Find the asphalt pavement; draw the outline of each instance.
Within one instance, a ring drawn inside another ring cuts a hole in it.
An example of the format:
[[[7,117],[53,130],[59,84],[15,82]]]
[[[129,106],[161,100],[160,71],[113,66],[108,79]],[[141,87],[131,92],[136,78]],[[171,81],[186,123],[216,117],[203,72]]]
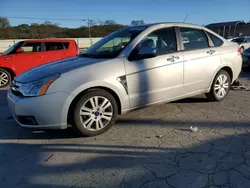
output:
[[[0,188],[22,188],[30,187],[41,188],[88,187],[95,188],[99,187],[130,188],[238,188],[250,188],[250,91],[239,90],[230,91],[229,95],[222,103],[208,102],[203,95],[175,102],[153,106],[136,111],[120,116],[116,124],[106,133],[96,137],[81,138],[71,129],[59,131],[35,131],[23,129],[16,124],[7,107],[6,90],[0,90]],[[250,73],[241,74],[240,83],[250,84]],[[189,130],[192,125],[193,131]]]

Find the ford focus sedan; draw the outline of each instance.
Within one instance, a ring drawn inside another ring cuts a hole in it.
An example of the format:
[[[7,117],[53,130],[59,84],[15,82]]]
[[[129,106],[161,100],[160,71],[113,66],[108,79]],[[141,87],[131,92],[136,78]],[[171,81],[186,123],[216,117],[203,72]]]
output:
[[[241,71],[242,59],[237,44],[228,41],[206,28],[190,24],[174,23],[159,23],[148,25],[129,27],[114,32],[100,40],[80,56],[40,66],[24,73],[13,80],[8,95],[8,103],[16,121],[23,127],[41,129],[65,129],[72,126],[85,136],[94,136],[105,132],[115,123],[117,116],[141,107],[155,104],[164,103],[189,97],[204,93],[210,101],[222,101],[229,93],[231,83],[237,79]]]

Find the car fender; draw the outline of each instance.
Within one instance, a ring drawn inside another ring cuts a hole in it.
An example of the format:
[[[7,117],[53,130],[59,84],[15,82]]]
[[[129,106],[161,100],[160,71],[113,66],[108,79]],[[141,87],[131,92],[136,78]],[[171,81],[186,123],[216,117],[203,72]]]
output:
[[[124,113],[130,109],[130,106],[128,94],[127,94],[125,89],[117,80],[117,84],[112,84],[108,82],[104,81],[92,81],[94,82],[89,82],[85,84],[82,85],[74,90],[69,96],[64,105],[62,115],[63,122],[67,122],[67,117],[70,106],[75,98],[80,94],[83,92],[88,90],[92,88],[106,88],[113,91],[118,97],[120,101],[121,105],[121,112]]]
[[[213,83],[214,80],[219,71],[225,67],[229,67],[232,71],[234,75],[233,69],[232,66],[232,65],[228,63],[229,64],[224,64],[218,67],[216,71],[214,73],[212,77],[212,81],[211,79],[208,91],[209,92]],[[233,83],[233,80],[232,81]]]

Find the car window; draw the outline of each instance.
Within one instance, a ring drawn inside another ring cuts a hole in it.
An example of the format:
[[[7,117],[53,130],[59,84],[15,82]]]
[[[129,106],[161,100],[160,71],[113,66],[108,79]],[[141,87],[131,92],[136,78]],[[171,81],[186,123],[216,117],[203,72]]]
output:
[[[137,45],[133,51],[132,50],[131,56],[136,57],[141,49],[144,48],[155,48],[157,53],[157,55],[161,55],[175,52],[177,51],[177,47],[175,31],[174,28],[163,28],[165,29],[160,29],[153,32],[147,36]]]
[[[50,51],[63,50],[65,49],[64,44],[61,42],[45,42],[45,47],[46,51]]]
[[[248,38],[250,37],[246,38],[246,42],[250,42],[250,38]]]
[[[238,37],[240,38],[236,38],[232,40],[232,42],[241,43],[243,43],[245,39],[244,37]]]
[[[199,29],[187,28],[180,28],[180,31],[184,47],[184,50],[192,50],[208,48],[209,47],[208,40],[205,33],[203,31]]]
[[[81,54],[82,57],[99,58],[113,58],[117,57],[128,44],[137,36],[148,27],[144,26],[134,26],[132,27],[124,28],[112,33],[109,35],[103,38],[93,45],[87,50],[85,52]]]
[[[23,46],[21,45],[25,42],[22,41],[20,42],[19,42],[15,44],[8,49],[4,52],[2,53],[5,55],[16,54],[16,50],[21,46]]]
[[[36,52],[41,52],[41,43],[39,42],[26,42],[22,47],[24,51],[23,52],[23,53]]]
[[[69,47],[69,42],[63,42],[64,49],[68,49]]]
[[[115,38],[109,41],[103,45],[98,49],[95,51],[99,53],[106,52],[111,52],[118,51],[116,50],[123,49],[130,41],[131,37],[130,33],[129,35],[127,35]]]
[[[218,47],[222,45],[223,43],[223,41],[221,39],[214,35],[209,32],[207,32],[207,33],[211,39],[215,47]]]

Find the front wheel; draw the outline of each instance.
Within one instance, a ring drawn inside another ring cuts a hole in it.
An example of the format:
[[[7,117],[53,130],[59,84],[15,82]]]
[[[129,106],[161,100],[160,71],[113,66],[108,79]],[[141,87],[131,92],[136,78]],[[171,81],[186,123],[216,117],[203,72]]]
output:
[[[0,67],[0,88],[4,88],[8,86],[9,86],[10,82],[11,82],[12,78],[10,73],[4,69],[1,69]]]
[[[83,95],[77,103],[74,112],[74,117],[73,115],[75,129],[76,128],[83,136],[95,136],[100,134],[108,130],[115,123],[118,112],[118,109],[117,104],[115,99],[111,94],[106,91],[102,90],[91,90]]]
[[[221,101],[226,98],[230,90],[231,84],[231,78],[229,74],[224,70],[220,70],[215,77],[215,78],[211,87],[211,88],[210,92],[206,94],[207,98],[211,101]]]

